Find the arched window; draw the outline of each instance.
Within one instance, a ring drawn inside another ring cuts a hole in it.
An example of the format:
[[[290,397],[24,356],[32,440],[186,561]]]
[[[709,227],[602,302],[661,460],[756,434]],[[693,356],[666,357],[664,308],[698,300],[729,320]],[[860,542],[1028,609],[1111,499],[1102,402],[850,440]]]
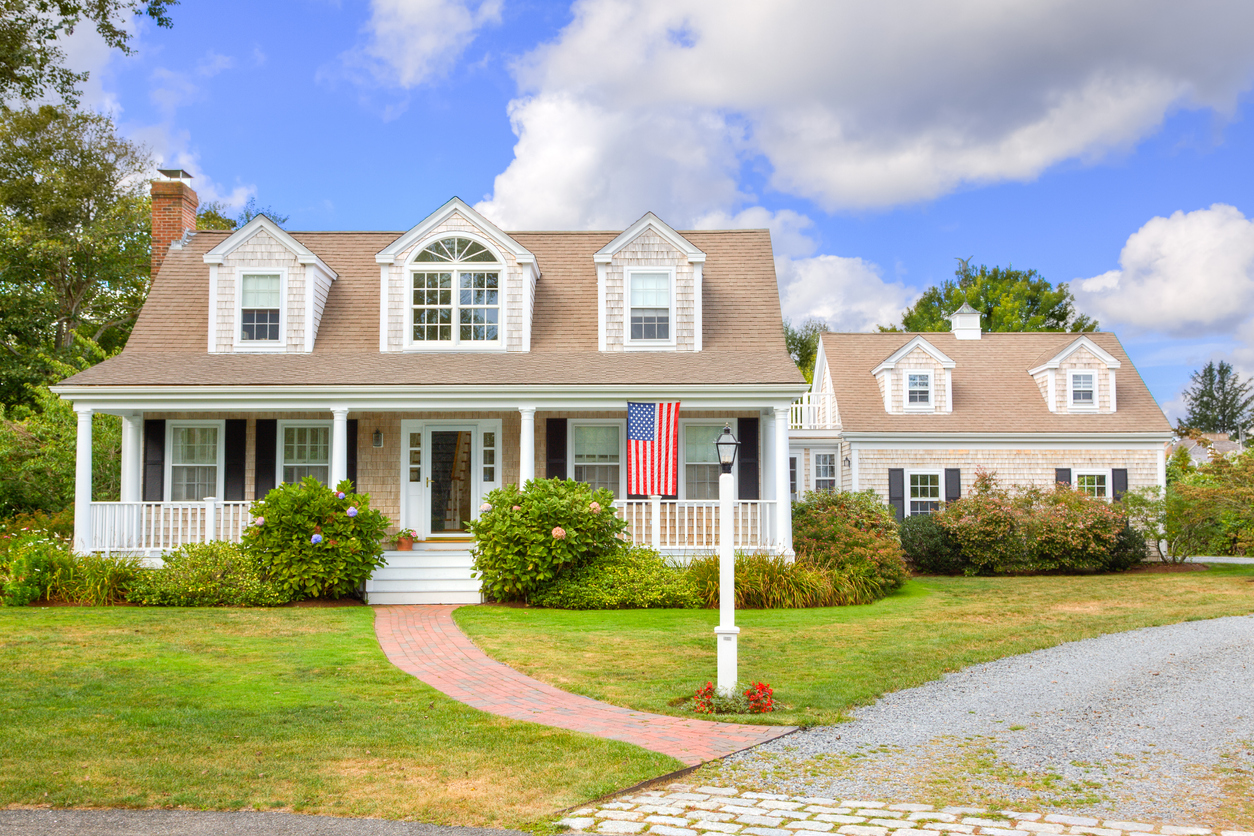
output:
[[[433,242],[415,256],[412,277],[412,340],[414,344],[446,343],[489,346],[500,342],[500,266],[498,258],[482,245],[472,239],[453,236]]]

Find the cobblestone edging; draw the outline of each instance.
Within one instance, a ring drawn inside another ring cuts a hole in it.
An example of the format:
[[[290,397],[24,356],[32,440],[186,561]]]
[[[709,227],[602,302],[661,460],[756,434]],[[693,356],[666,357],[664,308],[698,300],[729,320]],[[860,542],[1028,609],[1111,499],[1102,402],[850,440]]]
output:
[[[1252,832],[1166,825],[1102,819],[1090,817],[968,807],[945,807],[938,810],[929,805],[781,795],[675,783],[663,791],[647,791],[576,810],[558,823],[574,831],[601,834],[676,836],[718,836],[723,833],[744,836],[977,836],[1254,836]]]

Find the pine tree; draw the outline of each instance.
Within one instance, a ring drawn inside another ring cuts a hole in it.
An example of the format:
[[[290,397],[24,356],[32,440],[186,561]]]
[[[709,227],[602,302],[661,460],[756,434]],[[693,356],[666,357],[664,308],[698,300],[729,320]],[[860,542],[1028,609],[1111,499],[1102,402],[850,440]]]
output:
[[[1211,361],[1191,376],[1192,385],[1183,392],[1188,411],[1182,423],[1187,428],[1210,433],[1227,433],[1234,438],[1241,428],[1248,429],[1254,421],[1254,380],[1242,380],[1229,363]]]

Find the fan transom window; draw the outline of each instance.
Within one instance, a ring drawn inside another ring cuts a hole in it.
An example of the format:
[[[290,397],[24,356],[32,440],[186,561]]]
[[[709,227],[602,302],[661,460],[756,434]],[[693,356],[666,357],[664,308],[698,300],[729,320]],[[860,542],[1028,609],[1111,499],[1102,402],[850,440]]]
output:
[[[464,237],[448,237],[430,244],[413,259],[425,267],[411,273],[411,345],[428,345],[439,343],[469,347],[498,345],[501,337],[501,274],[499,270],[484,268],[499,263],[499,259],[480,243]]]

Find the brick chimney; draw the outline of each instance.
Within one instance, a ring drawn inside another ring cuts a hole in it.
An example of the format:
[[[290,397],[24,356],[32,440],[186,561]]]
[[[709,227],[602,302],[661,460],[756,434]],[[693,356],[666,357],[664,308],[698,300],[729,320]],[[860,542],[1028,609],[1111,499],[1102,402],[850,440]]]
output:
[[[152,232],[151,236],[152,276],[156,276],[172,243],[181,241],[187,231],[196,230],[196,212],[198,205],[198,197],[187,182],[192,176],[182,169],[158,169],[163,179],[154,180],[151,185]]]

